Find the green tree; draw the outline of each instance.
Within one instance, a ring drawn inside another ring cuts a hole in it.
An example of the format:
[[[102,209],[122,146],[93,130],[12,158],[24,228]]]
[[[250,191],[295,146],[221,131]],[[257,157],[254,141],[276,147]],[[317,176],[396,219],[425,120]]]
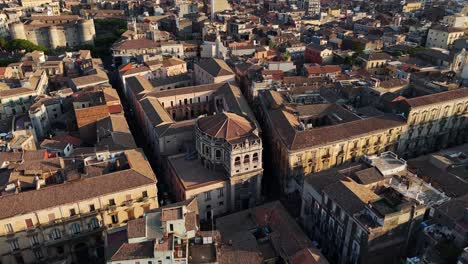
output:
[[[0,49],[6,49],[8,44],[7,40],[2,37],[0,37]]]
[[[0,59],[0,67],[5,67],[12,63],[18,62],[18,60],[13,58],[4,58]]]
[[[344,64],[351,66],[354,64],[354,60],[355,60],[353,57],[349,56],[344,59]]]
[[[17,39],[13,40],[7,44],[7,50],[12,51],[19,51],[24,50],[28,52],[30,52],[36,50],[42,51],[46,51],[48,50],[44,47],[39,45],[37,45],[27,40],[21,39]]]

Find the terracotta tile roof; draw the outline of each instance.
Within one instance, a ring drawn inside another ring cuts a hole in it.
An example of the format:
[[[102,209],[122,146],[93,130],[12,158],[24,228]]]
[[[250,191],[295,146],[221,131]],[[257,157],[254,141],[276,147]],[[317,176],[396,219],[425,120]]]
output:
[[[57,150],[63,150],[67,147],[68,143],[66,142],[54,140],[45,139],[40,145],[41,148]]]
[[[4,219],[18,215],[32,212],[61,205],[84,200],[129,189],[140,187],[144,185],[154,185],[155,179],[151,180],[132,169],[130,169],[94,177],[86,178],[76,181],[53,185],[36,190],[22,192],[15,194],[0,196],[0,219]]]
[[[193,211],[188,213],[185,215],[185,226],[186,230],[197,230],[198,228],[198,221],[197,212]]]
[[[203,60],[198,63],[199,68],[200,67],[211,75],[215,77],[229,75],[234,75],[234,73],[231,68],[227,65],[225,61],[219,59],[211,58],[209,59]]]
[[[406,124],[404,119],[396,115],[390,114],[376,117],[372,117],[360,120],[329,126],[310,129],[303,131],[297,131],[292,135],[285,135],[291,150],[296,150],[340,141],[346,139],[352,138],[393,128],[402,126]],[[288,123],[283,125],[289,125]]]
[[[22,153],[18,152],[0,152],[0,167],[2,163],[7,161],[10,162],[20,162],[22,159]]]
[[[60,158],[50,158],[46,160],[25,160],[15,169],[18,171],[31,170],[44,172],[49,171],[55,172],[61,169]]]
[[[99,84],[108,82],[108,78],[100,76],[97,74],[93,74],[95,75],[91,75],[83,76],[71,79],[71,81],[77,88],[88,85]]]
[[[168,58],[170,59],[166,59],[162,61],[162,66],[165,67],[169,67],[179,65],[185,64],[187,63],[183,60],[176,58]]]
[[[242,116],[238,115],[234,113],[223,112],[223,113],[200,118],[197,123],[200,130],[214,138],[218,138],[228,140],[228,141],[248,136],[255,130],[255,125],[246,118]]]
[[[146,49],[159,47],[157,43],[151,40],[144,38],[143,39],[127,40],[117,43],[111,48],[114,50],[118,50],[137,49]]]
[[[317,249],[313,248],[306,248],[299,251],[291,257],[290,262],[292,264],[324,264],[329,262],[320,254]]]
[[[80,109],[75,109],[75,114],[77,122],[78,128],[83,127],[92,123],[97,122],[97,120],[101,119],[109,115],[109,111],[107,105],[99,105],[101,106],[97,106]]]
[[[0,67],[0,78],[4,78],[4,75],[7,67]]]
[[[349,213],[352,214],[360,212],[365,206],[367,204],[380,198],[379,196],[364,186],[357,183],[350,178],[345,177],[340,180],[325,187],[323,192],[325,193],[342,208]]]
[[[182,209],[181,207],[178,207],[174,208],[162,209],[161,220],[162,221],[169,221],[178,220],[182,219]]]
[[[79,138],[71,136],[67,134],[56,134],[52,139],[56,141],[64,142],[72,144],[76,146],[78,146],[81,144],[81,140]]]
[[[146,235],[146,220],[143,216],[143,218],[133,219],[135,220],[130,220],[127,224],[127,230],[128,238],[136,238],[145,237]]]
[[[260,264],[264,263],[263,258],[259,252],[250,250],[243,250],[235,249],[229,246],[224,245],[220,248],[219,252],[219,256],[218,263],[221,264],[236,264],[240,263],[245,264]]]
[[[47,158],[47,150],[43,149],[39,149],[41,150],[28,151],[24,151],[23,156],[23,160],[42,160]]]
[[[309,75],[316,74],[321,74],[340,73],[341,71],[341,67],[338,65],[325,65],[323,66],[312,66],[306,67],[306,70]]]
[[[427,106],[425,105],[435,104],[447,101],[454,100],[458,100],[465,97],[468,97],[468,89],[466,88],[460,88],[458,89],[444,92],[423,96],[417,97],[409,99],[405,99],[405,101],[409,106],[414,107]]]
[[[152,241],[147,241],[149,242],[131,243],[133,244],[125,243],[123,244],[112,257],[111,260],[114,261],[137,260],[135,259],[146,259],[153,258],[154,256],[154,242]]]
[[[35,91],[32,89],[26,88],[20,87],[22,88],[17,88],[4,90],[0,90],[0,99],[3,98],[12,96],[16,96],[26,94],[35,94]]]
[[[120,72],[124,73],[121,75],[126,76],[139,73],[146,72],[150,72],[150,69],[148,67],[144,66],[141,66],[139,67],[127,69],[121,69]]]

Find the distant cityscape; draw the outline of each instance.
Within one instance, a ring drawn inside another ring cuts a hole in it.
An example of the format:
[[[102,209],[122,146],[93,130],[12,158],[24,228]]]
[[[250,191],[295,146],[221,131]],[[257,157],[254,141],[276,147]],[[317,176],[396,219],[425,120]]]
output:
[[[395,264],[468,264],[468,0],[341,1],[327,0],[6,0],[0,2],[0,264],[46,263],[57,264]]]

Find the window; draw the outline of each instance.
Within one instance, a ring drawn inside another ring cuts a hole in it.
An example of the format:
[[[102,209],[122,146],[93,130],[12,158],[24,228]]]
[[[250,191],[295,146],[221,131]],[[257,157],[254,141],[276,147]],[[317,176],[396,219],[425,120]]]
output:
[[[250,156],[249,155],[245,155],[244,158],[244,163],[249,163],[250,161]]]
[[[238,166],[240,165],[240,157],[236,157],[235,160],[235,164],[233,165]]]
[[[118,222],[118,218],[117,214],[115,214],[111,216],[111,219],[113,224],[117,224],[119,221]]]
[[[81,228],[79,224],[77,223],[73,223],[71,226],[71,233],[73,234],[77,234],[81,233]]]
[[[113,199],[109,199],[109,206],[115,206],[115,200]]]
[[[14,231],[12,226],[9,222],[8,224],[6,224],[5,223],[4,228],[7,233],[13,233]]]
[[[71,209],[69,210],[70,212],[70,216],[75,216],[76,214],[76,213],[75,209]]]
[[[219,188],[218,191],[218,197],[224,197],[224,188]]]
[[[169,228],[171,232],[174,231],[174,227],[172,223],[171,225],[170,223]]]
[[[19,250],[19,246],[18,239],[14,239],[10,241],[9,242],[11,251]]]
[[[205,191],[205,201],[207,201],[211,200],[211,191],[207,191],[206,193]]]
[[[33,224],[32,219],[26,219],[25,221],[27,229],[29,229],[33,228]]]
[[[99,223],[97,218],[92,218],[90,222],[90,227],[91,229],[95,229],[99,228]]]
[[[61,233],[59,229],[58,228],[54,228],[51,232],[50,234],[50,238],[54,240],[57,240],[61,238]]]
[[[90,212],[94,212],[95,211],[95,207],[94,204],[90,204],[89,207]]]
[[[142,197],[145,198],[149,197],[148,196],[148,195],[147,191],[143,191],[142,193]]]
[[[258,162],[258,153],[254,153],[253,156],[253,162]]]
[[[223,200],[222,202],[221,200],[219,203],[219,206],[223,206],[224,204]]]
[[[215,150],[215,156],[217,160],[221,159],[221,150]]]
[[[43,253],[41,249],[36,249],[38,250],[34,250],[34,254],[37,260],[38,258],[39,260],[43,258]]]
[[[35,234],[29,237],[30,245],[33,246],[38,245],[39,243],[39,238],[38,234]]]

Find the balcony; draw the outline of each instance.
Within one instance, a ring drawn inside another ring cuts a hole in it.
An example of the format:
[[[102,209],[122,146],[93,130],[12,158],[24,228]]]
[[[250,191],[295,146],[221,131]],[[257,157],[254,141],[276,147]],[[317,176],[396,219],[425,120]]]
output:
[[[44,241],[44,245],[46,246],[50,246],[65,243],[71,240],[78,239],[91,235],[104,231],[106,227],[101,225],[100,227],[92,229],[87,229],[81,230],[81,232],[75,234],[71,234],[65,233],[67,234],[62,234],[61,237],[55,240],[53,239],[49,239]]]
[[[66,223],[70,221],[75,221],[81,218],[84,218],[92,216],[98,215],[99,211],[98,210],[94,210],[89,212],[76,214],[72,216],[64,218],[56,219],[47,223],[41,224],[37,227],[46,228],[63,223]]]
[[[122,206],[124,206],[131,207],[133,204],[133,200],[126,200],[128,201],[124,201],[122,204]]]

